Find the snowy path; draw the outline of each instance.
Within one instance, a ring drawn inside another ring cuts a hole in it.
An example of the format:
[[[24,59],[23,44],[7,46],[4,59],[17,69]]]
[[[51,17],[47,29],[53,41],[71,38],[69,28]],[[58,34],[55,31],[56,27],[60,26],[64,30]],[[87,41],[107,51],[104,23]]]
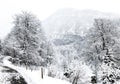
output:
[[[10,61],[8,61],[9,57],[5,57],[3,60],[4,67],[5,66],[7,66],[13,69],[14,69],[20,73],[24,78],[28,84],[49,84],[47,83],[52,84],[57,84],[55,83],[60,84],[71,84],[69,83],[66,81],[65,81],[58,79],[53,78],[45,76],[44,75],[44,79],[41,79],[40,75],[41,77],[41,72],[42,71],[38,70],[33,71],[29,70],[24,69],[26,68],[15,66],[13,64],[12,65]]]
[[[4,67],[5,66],[7,66],[13,69],[14,69],[20,73],[24,78],[27,82],[29,84],[37,84],[35,83],[34,83],[30,77],[25,73],[25,70],[19,67],[12,65],[11,62],[8,61],[9,57],[5,57],[3,60]]]

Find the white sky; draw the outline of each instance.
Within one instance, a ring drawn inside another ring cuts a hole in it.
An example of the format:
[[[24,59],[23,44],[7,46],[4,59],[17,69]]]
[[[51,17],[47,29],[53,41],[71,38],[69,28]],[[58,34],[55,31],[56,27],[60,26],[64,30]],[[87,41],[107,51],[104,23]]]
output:
[[[105,12],[111,12],[120,14],[120,0],[0,0],[0,38],[2,38],[3,39],[8,32],[10,32],[11,29],[13,25],[12,24],[12,19],[13,21],[12,16],[13,18],[14,14],[20,13],[23,10],[29,11],[33,13],[34,14],[36,14],[38,18],[42,21],[44,20],[59,9],[66,8],[76,8],[81,10],[86,9],[91,9],[100,11]]]

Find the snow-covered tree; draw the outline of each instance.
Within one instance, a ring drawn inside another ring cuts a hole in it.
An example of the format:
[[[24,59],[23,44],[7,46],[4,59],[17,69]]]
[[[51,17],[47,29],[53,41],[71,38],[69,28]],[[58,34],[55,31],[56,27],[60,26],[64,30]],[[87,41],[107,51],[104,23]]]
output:
[[[47,41],[46,42],[46,38],[42,29],[40,21],[33,15],[31,13],[25,12],[20,13],[22,14],[17,14],[14,19],[14,27],[13,29],[7,37],[4,42],[5,47],[4,50],[5,53],[7,48],[8,52],[6,53],[10,53],[10,52],[12,53],[7,55],[9,55],[12,56],[10,55],[16,52],[16,54],[14,56],[12,55],[14,58],[14,62],[16,62],[21,65],[23,65],[23,64],[28,66],[33,65],[39,66],[44,64],[42,63],[46,63],[45,59],[46,60],[47,60],[48,61],[50,57],[51,57],[49,48],[50,48]],[[46,59],[45,58],[46,56]]]
[[[100,82],[100,80],[105,81],[103,80],[105,79],[109,80],[109,77],[107,77],[111,74],[113,75],[113,72],[116,76],[118,74],[115,74],[115,70],[114,66],[115,64],[117,68],[118,66],[117,67],[118,60],[115,60],[115,59],[119,54],[119,52],[115,51],[115,49],[119,50],[120,49],[119,40],[120,39],[119,36],[119,32],[118,25],[115,24],[114,21],[113,21],[106,19],[95,19],[94,25],[93,28],[90,29],[89,32],[86,37],[86,41],[85,45],[86,45],[85,49],[83,51],[83,55],[86,57],[85,60],[90,63],[91,67],[92,65],[94,69],[94,73],[97,79],[97,82]],[[103,65],[112,68],[112,71],[111,72],[107,69],[106,71],[106,67],[102,67]],[[102,70],[102,75],[102,79],[99,79],[99,70]],[[104,76],[104,75],[108,75],[106,76],[105,77],[107,78],[103,78]],[[112,81],[107,81],[110,82]],[[117,55],[115,55],[116,53]],[[108,82],[104,81],[107,82],[105,84]]]
[[[42,59],[41,65],[45,67],[49,67],[52,63],[53,65],[54,60],[55,62],[54,56],[54,52],[52,46],[52,44],[48,41],[43,42],[40,46],[40,47],[38,51],[39,55]]]
[[[0,53],[2,50],[2,43],[0,39]]]
[[[84,68],[84,65],[86,68],[85,64],[82,64],[83,61],[80,58],[76,50],[76,46],[77,46],[76,44],[81,42],[82,39],[80,38],[82,37],[72,33],[67,33],[65,34],[64,34],[58,38],[54,40],[54,51],[56,51],[55,55],[55,59],[56,61],[54,65],[52,66],[51,67],[49,71],[49,74],[47,75],[54,77],[66,80],[72,83],[73,84],[79,84],[87,82],[84,80],[87,78],[86,73],[87,73]]]

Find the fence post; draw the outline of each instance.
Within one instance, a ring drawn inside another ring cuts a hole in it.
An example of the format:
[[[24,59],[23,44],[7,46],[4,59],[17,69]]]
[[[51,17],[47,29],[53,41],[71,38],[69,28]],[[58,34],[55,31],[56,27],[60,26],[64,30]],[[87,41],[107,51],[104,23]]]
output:
[[[43,80],[43,67],[41,67],[41,77]]]

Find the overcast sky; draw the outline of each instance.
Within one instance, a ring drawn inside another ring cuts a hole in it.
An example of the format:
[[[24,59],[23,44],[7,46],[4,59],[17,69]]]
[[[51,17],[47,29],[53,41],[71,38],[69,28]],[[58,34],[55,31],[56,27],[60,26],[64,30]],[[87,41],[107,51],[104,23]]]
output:
[[[105,12],[111,12],[115,13],[120,14],[120,0],[1,0],[0,3],[0,38],[4,39],[3,38],[8,34],[6,33],[9,33],[13,25],[12,26],[12,22],[14,14],[20,13],[23,10],[29,11],[36,15],[37,15],[38,18],[42,21],[44,20],[52,14],[58,10],[64,8],[76,8],[81,10],[86,9],[91,9],[100,11]]]

